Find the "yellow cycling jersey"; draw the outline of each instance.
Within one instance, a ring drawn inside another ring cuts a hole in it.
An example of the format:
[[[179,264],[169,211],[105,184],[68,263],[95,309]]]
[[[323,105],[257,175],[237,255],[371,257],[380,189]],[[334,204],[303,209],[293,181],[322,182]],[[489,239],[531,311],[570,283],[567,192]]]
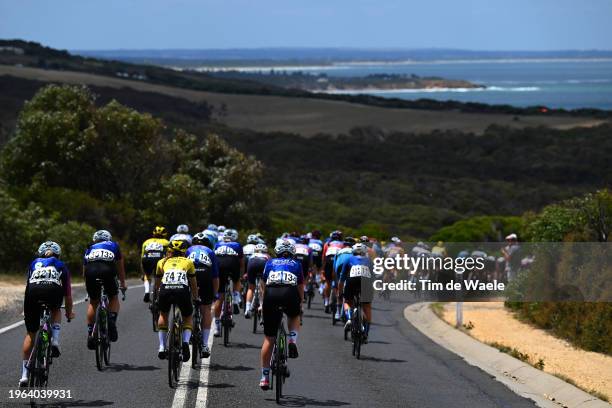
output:
[[[192,260],[181,256],[173,257],[162,259],[157,263],[156,272],[156,277],[161,279],[161,285],[180,285],[189,286],[189,278],[196,277],[195,267]]]
[[[141,258],[162,258],[165,256],[167,248],[169,244],[168,240],[161,238],[150,238],[145,241],[142,245],[141,254]]]

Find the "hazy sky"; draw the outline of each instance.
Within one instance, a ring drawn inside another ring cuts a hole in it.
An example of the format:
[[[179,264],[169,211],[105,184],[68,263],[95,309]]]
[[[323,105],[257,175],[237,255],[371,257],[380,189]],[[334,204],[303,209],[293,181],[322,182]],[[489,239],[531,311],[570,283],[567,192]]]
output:
[[[72,49],[163,48],[247,48],[281,46],[348,47],[380,48],[385,47],[413,48],[444,47],[482,50],[612,49],[612,0],[303,0],[0,0],[0,38],[21,38],[60,48]]]

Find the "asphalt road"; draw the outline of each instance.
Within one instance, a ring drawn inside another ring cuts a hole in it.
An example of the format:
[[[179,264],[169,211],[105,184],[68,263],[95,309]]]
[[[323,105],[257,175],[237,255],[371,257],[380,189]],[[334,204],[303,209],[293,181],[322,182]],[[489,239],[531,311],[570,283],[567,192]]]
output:
[[[376,302],[369,344],[363,346],[361,361],[352,357],[350,343],[344,342],[340,325],[332,328],[330,316],[323,313],[318,295],[311,310],[305,310],[304,324],[299,337],[300,358],[289,361],[291,376],[285,384],[283,405],[291,407],[428,407],[534,407],[532,402],[518,396],[477,368],[469,365],[460,358],[433,343],[414,329],[401,315],[406,301]],[[152,332],[147,306],[142,302],[142,288],[129,290],[118,320],[119,341],[113,345],[110,367],[102,372],[96,370],[94,353],[86,349],[85,304],[76,305],[77,319],[62,326],[62,356],[53,363],[49,389],[71,389],[73,399],[67,401],[40,404],[46,407],[196,407],[276,406],[273,391],[263,392],[257,387],[260,374],[259,353],[263,334],[251,334],[251,321],[245,321],[242,315],[236,317],[236,328],[231,332],[230,346],[226,347],[215,337],[210,361],[197,370],[183,366],[181,384],[176,392],[166,385],[166,363],[157,359],[157,335]],[[20,349],[25,329],[21,326],[0,335],[0,407],[26,406],[25,402],[8,401],[9,389],[16,388],[21,362]]]

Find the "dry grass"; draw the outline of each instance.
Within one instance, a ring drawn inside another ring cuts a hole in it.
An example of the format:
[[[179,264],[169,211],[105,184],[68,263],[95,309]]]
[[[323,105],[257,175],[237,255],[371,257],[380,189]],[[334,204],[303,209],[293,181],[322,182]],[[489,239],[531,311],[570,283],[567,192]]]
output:
[[[0,65],[0,75],[9,75],[42,81],[92,85],[118,88],[127,87],[141,91],[155,92],[198,102],[204,100],[218,107],[225,103],[229,114],[221,120],[234,128],[247,128],[260,131],[280,131],[310,136],[320,133],[338,134],[347,132],[352,128],[359,126],[373,126],[386,130],[426,133],[436,129],[455,129],[467,132],[481,133],[491,124],[503,125],[512,127],[545,126],[568,128],[579,126],[594,126],[606,121],[588,118],[521,116],[519,121],[514,121],[514,115],[464,113],[452,111],[435,111],[381,108],[343,102],[291,97],[223,94],[190,90],[135,81],[83,73],[47,70]]]
[[[489,344],[522,360],[544,371],[562,378],[601,399],[607,399],[612,393],[612,357],[603,354],[577,349],[567,342],[553,336],[542,330],[520,321],[499,302],[466,303],[463,306],[465,322],[471,322],[470,335],[484,343]],[[448,324],[455,325],[455,303],[447,303],[444,308],[443,318]]]

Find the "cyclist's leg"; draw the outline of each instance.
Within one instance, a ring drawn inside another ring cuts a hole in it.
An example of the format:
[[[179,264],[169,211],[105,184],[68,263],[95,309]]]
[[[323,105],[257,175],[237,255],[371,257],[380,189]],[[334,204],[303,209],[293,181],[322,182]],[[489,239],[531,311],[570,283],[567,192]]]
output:
[[[181,298],[176,302],[179,308],[183,319],[182,336],[182,343],[183,361],[188,361],[190,357],[190,351],[189,344],[191,337],[191,333],[193,329],[193,310],[192,297],[189,288],[175,290],[181,293],[176,296]]]
[[[234,306],[233,313],[238,314],[240,310],[239,307],[241,299],[241,290],[242,286],[240,276],[240,264],[233,266],[231,272],[231,277],[233,284],[233,290],[232,297]]]
[[[112,342],[117,341],[118,337],[116,322],[120,308],[120,304],[118,296],[118,290],[119,292],[116,269],[113,267],[104,271],[103,281],[105,290],[109,300],[109,337]]]
[[[370,325],[372,321],[371,304],[373,297],[373,279],[363,277],[365,278],[361,278],[360,291],[360,298],[362,305],[363,314],[364,328],[366,339],[369,334]]]
[[[261,389],[268,389],[269,383],[270,362],[277,330],[282,317],[277,308],[282,305],[282,300],[280,288],[271,288],[266,288],[263,304],[264,338],[260,354],[261,372],[262,376],[260,382]]]
[[[209,272],[199,277],[198,286],[198,293],[202,304],[200,305],[201,321],[201,335],[203,350],[205,347],[204,353],[207,358],[210,354],[207,346],[212,322],[212,313],[211,308],[214,298],[213,278],[211,276]]]
[[[297,358],[298,356],[297,342],[300,325],[300,319],[301,305],[299,292],[296,286],[284,287],[283,305],[288,318],[288,340],[289,358]]]
[[[218,337],[221,335],[221,324],[220,319],[222,308],[223,300],[226,289],[228,272],[226,268],[219,267],[219,280],[218,299],[214,303],[215,329],[214,335]]]
[[[247,274],[248,288],[247,295],[245,300],[246,304],[245,313],[245,317],[249,319],[251,312],[251,308],[254,295],[255,286],[256,280],[256,273],[255,268],[247,268]]]
[[[144,296],[143,301],[148,303],[150,300],[151,285],[153,281],[153,278],[157,259],[149,259],[143,258],[141,262],[143,274],[144,292]]]
[[[324,305],[326,309],[327,313],[329,309],[329,304],[332,287],[333,277],[333,261],[331,257],[327,257],[324,261],[324,268],[325,286],[323,294],[324,301]]]
[[[27,386],[28,380],[28,372],[27,365],[31,351],[32,351],[36,333],[39,327],[40,307],[37,302],[37,297],[36,293],[28,288],[25,295],[24,302],[24,317],[26,329],[26,335],[25,335],[22,347],[22,371],[20,381],[20,386]]]
[[[168,330],[168,314],[173,300],[171,292],[168,291],[161,287],[158,293],[158,305],[159,309],[158,328],[158,336],[159,342],[158,357],[161,359],[165,359],[167,354],[166,347],[167,346],[166,342]]]

